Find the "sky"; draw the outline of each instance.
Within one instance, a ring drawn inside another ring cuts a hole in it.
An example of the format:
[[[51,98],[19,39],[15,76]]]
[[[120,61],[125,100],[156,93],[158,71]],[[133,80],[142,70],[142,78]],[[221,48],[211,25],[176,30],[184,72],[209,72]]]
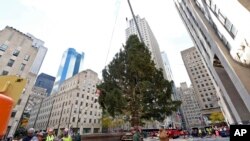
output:
[[[131,19],[132,17],[127,1],[128,0],[0,0],[0,29],[4,29],[6,25],[11,26],[24,33],[30,33],[45,42],[45,46],[48,50],[42,66],[40,72],[46,73],[53,76],[56,76],[63,52],[68,48],[71,47],[75,48],[78,52],[85,52],[84,64],[83,69],[91,69],[98,73],[100,79],[101,77],[101,71],[113,58],[125,42],[125,30],[128,25],[125,18]],[[176,85],[179,86],[181,82],[187,82],[189,86],[191,84],[181,57],[180,51],[181,51],[193,46],[193,44],[181,19],[174,5],[173,0],[130,0],[132,6],[135,14],[147,20],[157,40],[161,50],[167,53]]]

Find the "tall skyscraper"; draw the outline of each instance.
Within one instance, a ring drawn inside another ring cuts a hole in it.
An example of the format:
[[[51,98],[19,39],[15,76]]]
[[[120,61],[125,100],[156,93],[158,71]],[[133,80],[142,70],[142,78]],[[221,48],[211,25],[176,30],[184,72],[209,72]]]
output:
[[[151,53],[152,60],[153,60],[156,65],[156,66],[159,70],[160,67],[163,71],[164,78],[167,79],[167,77],[164,66],[163,61],[161,55],[160,49],[157,41],[148,23],[145,18],[141,19],[137,14],[136,19],[136,21],[138,24],[139,29],[141,33],[143,41],[148,48]],[[131,19],[130,21],[129,19],[129,26],[126,30],[126,40],[128,39],[130,35],[134,35],[134,34],[139,36],[134,20],[135,19]]]
[[[216,90],[214,86],[211,74],[210,74],[206,65],[200,54],[195,47],[192,47],[181,52],[182,58],[192,84],[195,91],[196,97],[197,95],[198,101],[203,115],[207,120],[205,121],[208,121],[210,115],[214,112],[221,112],[220,108],[218,104],[218,99]]]
[[[229,123],[247,123],[250,118],[250,41],[250,27],[249,29],[250,21],[250,12],[245,9],[238,1],[232,0],[221,0],[217,1],[213,0],[175,0],[176,7],[199,53],[200,53],[206,64],[210,73],[215,81],[216,88],[218,88],[219,103]],[[230,10],[232,9],[238,9],[236,10]]]
[[[189,129],[193,127],[198,127],[202,125],[204,125],[203,119],[202,118],[200,106],[199,106],[197,97],[196,97],[194,89],[192,87],[188,87],[186,83],[187,82],[183,82],[178,89],[177,87],[177,93],[179,93],[182,102],[181,107],[182,111],[184,116],[185,126],[184,128]]]
[[[4,29],[0,31],[0,75],[18,75],[28,80],[28,82],[25,87],[25,90],[18,101],[12,112],[10,120],[8,124],[7,135],[11,135],[13,136],[19,123],[30,94],[36,78],[41,66],[47,51],[47,48],[43,46],[44,42],[36,38],[30,34],[25,34],[11,27],[7,26]]]
[[[172,115],[167,117],[164,122],[166,126],[169,126],[171,124],[172,127],[177,128],[181,128],[183,127],[182,122],[181,115],[181,111],[179,108],[177,111],[172,113]],[[161,51],[161,55],[163,62],[164,67],[166,74],[166,79],[169,81],[173,81],[173,77],[172,71],[170,65],[167,55],[164,51],[162,53]],[[172,97],[171,95],[172,100],[181,100],[178,97],[176,89],[175,83],[173,82],[172,89]]]
[[[166,73],[166,77],[168,81],[172,81],[173,80],[173,76],[169,61],[166,53],[165,52],[161,52],[161,56],[163,61],[164,69]]]
[[[84,57],[84,53],[83,52],[79,53],[73,48],[70,48],[66,50],[63,55],[61,61],[58,72],[56,78],[52,93],[52,94],[56,92],[58,89],[61,83],[65,80],[73,76],[78,73],[78,72],[82,70]]]
[[[46,89],[47,96],[48,96],[50,95],[55,81],[55,77],[49,75],[44,73],[40,73],[42,74],[39,74],[36,80],[35,85],[36,87],[40,87]]]

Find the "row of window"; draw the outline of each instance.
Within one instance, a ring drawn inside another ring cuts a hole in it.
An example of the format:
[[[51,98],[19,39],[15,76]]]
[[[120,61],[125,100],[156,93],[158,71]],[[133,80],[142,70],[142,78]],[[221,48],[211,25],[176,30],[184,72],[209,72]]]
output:
[[[203,37],[204,38],[206,43],[207,43],[210,49],[211,46],[205,35],[199,26],[196,20],[191,12],[187,6],[185,7],[187,7],[187,11],[191,17],[192,20],[196,26],[195,28],[190,20],[190,17],[184,12],[184,13],[188,20],[191,26],[193,31],[194,31],[196,35],[198,40],[199,40],[199,42],[203,48],[204,51],[209,58],[210,58],[210,57],[205,47],[203,42],[200,38],[199,36]],[[191,34],[195,42],[195,44],[199,47],[198,42],[195,40],[197,38],[194,38],[195,37]],[[201,32],[199,32],[200,34],[197,33],[196,29],[197,29]],[[183,11],[184,11],[183,8],[181,7]],[[199,48],[198,49],[200,50]]]
[[[236,27],[232,25],[230,21],[226,18],[225,17],[218,8],[217,10],[219,11],[214,11],[214,10],[210,8],[213,12],[214,14],[222,24],[231,36],[233,39],[236,35],[237,31],[235,28]],[[205,16],[206,18],[209,22],[215,31],[217,35],[222,42],[228,49],[229,50],[231,49],[231,45],[230,44],[227,40],[220,32],[217,28],[217,27],[212,20],[213,19],[210,19]],[[204,10],[199,7],[199,5],[197,5],[203,13],[204,13]],[[211,45],[209,44],[211,43],[207,42],[209,46]],[[203,34],[205,34],[202,31],[200,32]],[[215,6],[216,8],[216,5]]]
[[[236,28],[231,22],[222,12],[216,5],[217,4],[214,4],[213,0],[206,0],[206,3],[208,7],[212,10],[214,14],[219,20],[231,36],[232,38],[236,38],[235,37],[237,33],[237,29]]]
[[[213,108],[214,107],[213,104],[209,104],[209,106],[206,104],[205,103],[205,108]]]
[[[199,84],[197,85],[198,88],[202,87],[202,88],[205,87],[205,85],[207,86],[213,85],[213,83],[211,83],[209,84],[209,83],[203,83],[199,85]],[[206,84],[204,85],[204,84]],[[197,82],[197,81],[196,81]]]
[[[77,121],[77,122],[81,122],[82,121],[84,124],[85,122],[86,124],[87,120],[85,117],[83,120],[83,122],[82,119],[80,118],[78,118],[78,121],[76,120],[76,117],[73,117],[71,122],[76,122]],[[54,120],[50,120],[49,125],[51,126],[55,126],[53,125],[59,124],[59,120],[60,119],[52,119]],[[87,123],[92,123],[93,122],[95,124],[100,124],[101,122],[101,120],[99,119],[93,119],[92,121],[91,117],[88,121],[90,121]],[[62,118],[60,122],[60,124],[63,123],[64,123],[68,124],[69,122],[67,116],[66,118]],[[48,122],[44,122],[40,124],[42,125],[42,126],[46,124]]]
[[[12,67],[15,61],[16,60],[10,59],[7,64],[7,66]],[[26,65],[27,64],[21,63],[19,70],[22,71],[23,71]],[[10,73],[8,71],[4,70],[2,71],[2,75],[7,75]]]
[[[209,94],[207,93],[205,93],[205,96],[209,96]],[[202,92],[201,97],[204,97],[203,93]],[[213,93],[210,93],[210,96],[213,96]]]
[[[203,89],[203,93],[204,92],[212,90],[211,89],[209,86],[206,90],[206,88],[200,88],[199,91],[201,94]],[[213,89],[214,90],[215,90],[214,86]]]
[[[1,44],[0,47],[1,52],[2,51],[7,51],[5,50],[9,47],[5,44]],[[20,51],[21,50],[15,49],[12,54],[12,55],[17,57],[20,53]],[[25,55],[24,58],[25,61],[28,61],[30,57],[30,55]]]

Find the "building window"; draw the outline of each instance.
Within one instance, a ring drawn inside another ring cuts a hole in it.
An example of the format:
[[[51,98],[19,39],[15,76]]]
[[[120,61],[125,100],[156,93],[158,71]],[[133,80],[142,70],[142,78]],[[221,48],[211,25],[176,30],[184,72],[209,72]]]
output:
[[[20,52],[19,50],[15,49],[13,53],[13,56],[18,56]]]
[[[77,97],[79,97],[79,93],[77,93]]]
[[[20,98],[17,103],[17,105],[20,105],[21,101],[21,98]]]
[[[75,117],[73,117],[72,122],[75,122]]]
[[[29,55],[25,55],[24,60],[27,61],[29,60],[30,56]]]
[[[15,117],[16,113],[16,111],[15,111],[11,113],[11,117]]]
[[[3,51],[4,51],[9,47],[7,45],[3,44],[0,45],[0,50]]]
[[[224,24],[226,20],[226,16],[225,18],[224,13],[223,15],[219,9],[218,17],[222,24]]]
[[[231,31],[232,23],[227,19],[226,18],[225,25],[226,29],[229,31]]]
[[[25,67],[25,64],[22,63],[20,67],[20,70],[23,71]]]
[[[236,36],[237,32],[237,30],[234,25],[232,25],[231,32],[230,32],[233,36],[234,38]]]
[[[12,59],[10,59],[7,65],[7,66],[12,67],[15,61]]]
[[[2,75],[8,75],[8,71],[3,70]]]

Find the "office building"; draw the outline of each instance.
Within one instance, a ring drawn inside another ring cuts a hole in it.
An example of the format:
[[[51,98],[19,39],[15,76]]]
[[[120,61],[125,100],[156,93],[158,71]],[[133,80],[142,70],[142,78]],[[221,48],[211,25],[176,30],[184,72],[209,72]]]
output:
[[[174,0],[177,9],[193,41],[195,46],[202,57],[215,83],[215,88],[217,88],[217,94],[219,97],[218,101],[226,120],[229,124],[238,123],[248,123],[250,118],[250,45],[250,27],[249,29],[250,21],[250,12],[243,7],[239,1],[231,0],[221,0],[217,1],[213,0]]]
[[[206,65],[200,54],[195,47],[193,47],[187,49],[183,51],[181,51],[181,55],[185,66],[194,89],[201,109],[202,115],[206,118],[208,122],[207,124],[209,124],[209,118],[212,113],[217,112],[221,112],[220,108],[218,104],[218,99],[216,90],[214,85],[213,82],[211,74],[210,74]]]
[[[171,95],[172,100],[176,101],[177,100],[181,100],[177,98],[176,89],[176,88],[175,84],[173,80],[173,76],[169,61],[166,53],[163,51],[162,53],[161,51],[161,56],[163,61],[164,69],[166,73],[166,78],[168,81],[172,81],[172,97]],[[164,121],[164,125],[167,127],[172,126],[170,127],[177,128],[182,128],[182,122],[180,109],[176,110],[178,111],[172,113],[172,115],[168,116]]]
[[[55,77],[49,75],[44,73],[40,73],[42,74],[39,74],[36,80],[35,85],[36,87],[40,87],[46,89],[47,96],[48,96],[50,95],[55,81]]]
[[[46,89],[39,87],[34,86],[32,89],[31,95],[30,93],[27,103],[26,102],[26,106],[24,112],[24,114],[30,114],[31,111],[33,107],[40,103],[46,96],[47,95],[46,90]]]
[[[11,27],[7,26],[2,30],[0,32],[0,75],[18,75],[28,80],[28,82],[21,96],[16,105],[13,109],[10,120],[8,124],[7,133],[6,135],[14,135],[16,129],[20,124],[20,120],[22,115],[29,96],[31,93],[33,85],[34,85],[35,79],[40,68],[47,51],[47,48],[43,47],[44,42],[36,38],[30,34],[25,34]]]
[[[30,117],[28,123],[28,128],[33,128],[37,131],[42,130],[47,130],[48,126],[49,119],[51,116],[51,111],[53,107],[54,103],[54,99],[55,95],[51,95],[47,97],[46,97],[39,103],[35,105],[32,109],[30,113]]]
[[[192,87],[188,87],[186,83],[187,82],[183,82],[177,90],[180,94],[181,102],[182,100],[181,108],[183,112],[185,124],[185,128],[187,129],[191,129],[193,127],[197,127],[204,126],[204,120],[202,117],[201,110],[199,106],[198,100],[195,93],[194,89]]]
[[[57,92],[58,89],[61,83],[65,80],[75,75],[80,71],[82,71],[83,64],[84,54],[83,52],[79,53],[73,48],[68,48],[63,54],[61,61],[56,78],[52,92],[52,94],[56,92]]]
[[[168,81],[173,81],[173,76],[169,61],[166,53],[163,51],[162,53],[161,51],[161,56],[163,61],[164,69],[166,73],[166,77]]]
[[[49,126],[55,129],[56,133],[60,132],[59,129],[70,128],[74,131],[79,131],[80,134],[89,133],[97,133],[101,132],[101,124],[102,110],[97,100],[96,90],[96,86],[100,81],[97,73],[93,71],[88,69],[77,74],[65,80],[60,86],[58,92],[50,96],[44,100],[41,106],[36,106],[32,111],[29,123],[29,127],[33,127],[37,130],[46,130]]]
[[[136,19],[136,21],[138,25],[142,38],[143,41],[148,48],[151,53],[151,57],[155,64],[158,69],[161,68],[163,71],[163,75],[166,80],[167,78],[163,62],[161,55],[160,49],[157,41],[148,23],[145,18],[143,18],[141,19],[137,14]],[[130,19],[132,20],[129,20],[129,25],[127,29],[126,30],[126,40],[128,39],[130,35],[137,35],[139,36],[135,23],[134,19]]]

